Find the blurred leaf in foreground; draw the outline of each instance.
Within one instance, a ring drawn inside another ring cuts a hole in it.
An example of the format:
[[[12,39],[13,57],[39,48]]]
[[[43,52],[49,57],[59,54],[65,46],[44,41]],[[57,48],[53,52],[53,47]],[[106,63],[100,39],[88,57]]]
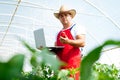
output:
[[[11,80],[16,78],[19,77],[22,71],[24,60],[24,55],[20,54],[13,56],[9,61],[5,63],[1,62],[0,63],[0,80]]]
[[[99,59],[100,55],[101,52],[104,47],[109,45],[113,45],[120,46],[120,41],[108,40],[106,41],[101,45],[97,47],[90,52],[89,52],[87,56],[84,57],[81,63],[81,67],[80,72],[81,76],[80,74],[81,78],[81,80],[90,80],[90,78],[92,74],[91,70],[94,63]],[[94,80],[93,78],[92,80]]]

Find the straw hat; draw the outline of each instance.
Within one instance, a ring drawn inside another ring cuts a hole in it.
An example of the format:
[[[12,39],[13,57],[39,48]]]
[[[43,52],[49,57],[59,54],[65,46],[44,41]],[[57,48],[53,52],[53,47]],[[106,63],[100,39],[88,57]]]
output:
[[[76,10],[74,9],[70,9],[64,5],[63,4],[60,8],[59,12],[54,13],[54,16],[59,19],[59,14],[64,13],[70,13],[73,19],[76,14]]]

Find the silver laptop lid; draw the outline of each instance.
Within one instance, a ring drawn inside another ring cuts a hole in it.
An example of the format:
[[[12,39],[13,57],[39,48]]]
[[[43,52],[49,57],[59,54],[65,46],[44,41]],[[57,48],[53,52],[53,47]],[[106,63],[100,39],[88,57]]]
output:
[[[34,36],[35,40],[36,48],[40,48],[42,45],[42,47],[46,47],[45,37],[44,34],[45,36],[43,28],[41,28],[34,31]]]

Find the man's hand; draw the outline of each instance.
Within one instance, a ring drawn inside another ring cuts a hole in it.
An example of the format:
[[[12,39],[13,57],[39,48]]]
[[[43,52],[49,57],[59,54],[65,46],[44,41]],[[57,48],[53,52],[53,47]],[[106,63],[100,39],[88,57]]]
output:
[[[68,38],[65,32],[61,32],[60,36],[61,34],[60,39],[61,43],[66,44],[67,44],[69,39]]]
[[[65,44],[69,44],[68,43],[69,40],[67,36],[64,37],[60,36],[60,39],[61,43]]]
[[[40,48],[36,48],[40,50],[43,49],[43,46],[38,47]]]

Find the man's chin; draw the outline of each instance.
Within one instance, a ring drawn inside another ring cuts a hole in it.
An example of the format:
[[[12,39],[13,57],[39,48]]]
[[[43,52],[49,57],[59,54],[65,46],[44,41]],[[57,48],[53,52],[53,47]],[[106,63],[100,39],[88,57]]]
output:
[[[65,25],[66,25],[69,23],[67,22],[62,23]]]

